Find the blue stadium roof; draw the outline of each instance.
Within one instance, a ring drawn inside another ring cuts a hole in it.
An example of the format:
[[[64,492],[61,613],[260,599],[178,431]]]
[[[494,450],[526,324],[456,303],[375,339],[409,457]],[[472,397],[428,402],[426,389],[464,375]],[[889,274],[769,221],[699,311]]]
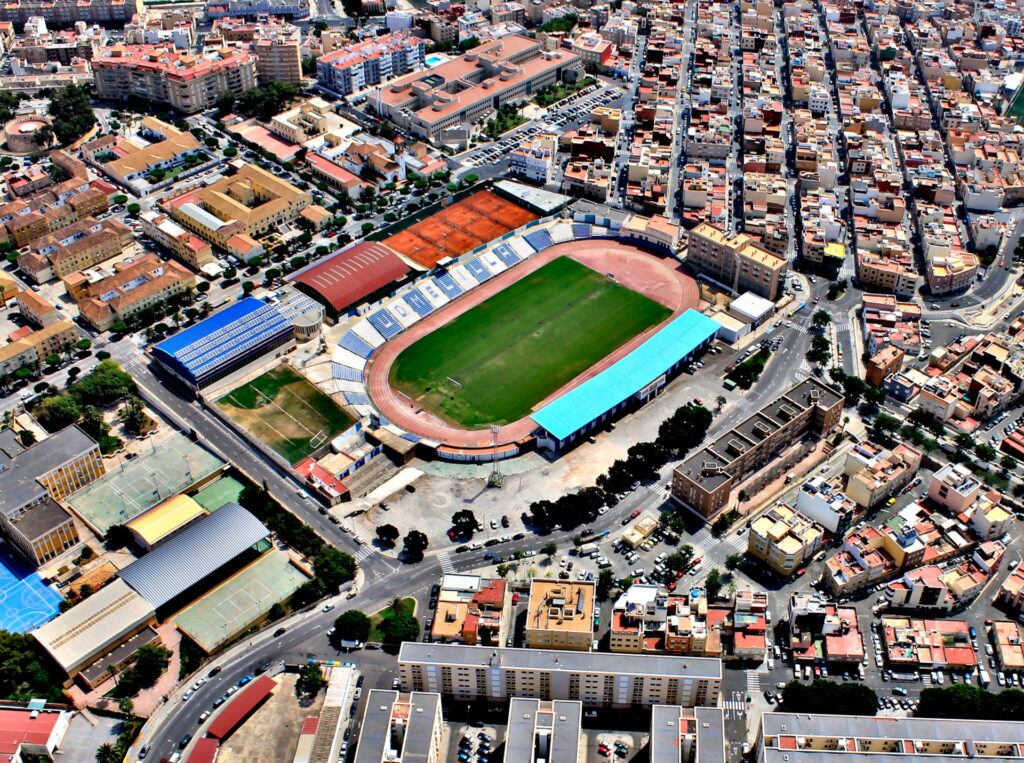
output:
[[[153,351],[155,356],[183,376],[197,381],[238,358],[251,354],[261,346],[291,330],[291,323],[277,309],[259,299],[247,297],[167,339],[156,346]]]
[[[584,427],[636,393],[669,370],[703,343],[712,338],[720,327],[718,323],[697,311],[689,309],[628,354],[606,369],[532,414],[531,419],[558,440],[563,440]]]
[[[251,513],[236,503],[229,502],[213,513],[203,518],[121,570],[118,574],[121,579],[155,607],[159,608],[269,535],[270,531]]]

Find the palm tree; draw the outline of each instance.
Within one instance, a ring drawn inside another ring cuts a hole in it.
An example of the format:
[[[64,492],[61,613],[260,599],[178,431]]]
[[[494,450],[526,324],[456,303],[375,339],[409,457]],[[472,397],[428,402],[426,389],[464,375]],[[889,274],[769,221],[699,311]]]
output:
[[[113,664],[108,664],[106,670],[110,677],[114,679],[115,683],[117,686],[118,672],[116,666]]]
[[[845,415],[843,418],[843,431],[844,433],[850,421],[851,420],[849,415]]]
[[[716,399],[717,410],[720,411],[726,403],[727,399],[723,396],[719,395]]]
[[[97,749],[95,757],[96,763],[119,763],[120,759],[114,747],[111,743],[104,743]]]
[[[121,712],[128,716],[134,715],[134,703],[132,697],[123,697],[119,700],[118,707]]]

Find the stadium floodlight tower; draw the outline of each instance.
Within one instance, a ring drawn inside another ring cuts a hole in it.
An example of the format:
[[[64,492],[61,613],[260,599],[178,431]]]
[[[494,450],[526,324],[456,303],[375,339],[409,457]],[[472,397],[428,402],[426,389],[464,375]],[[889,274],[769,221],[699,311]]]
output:
[[[499,460],[496,456],[497,438],[500,427],[496,424],[491,424],[490,428],[492,436],[492,471],[488,479],[488,487],[502,487],[504,476],[499,467]]]

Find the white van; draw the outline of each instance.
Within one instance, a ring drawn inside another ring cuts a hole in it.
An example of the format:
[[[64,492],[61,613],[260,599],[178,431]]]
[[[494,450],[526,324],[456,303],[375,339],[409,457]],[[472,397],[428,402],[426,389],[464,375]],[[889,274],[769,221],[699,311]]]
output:
[[[986,670],[982,669],[979,669],[979,681],[982,686],[988,686],[990,683],[990,677]]]

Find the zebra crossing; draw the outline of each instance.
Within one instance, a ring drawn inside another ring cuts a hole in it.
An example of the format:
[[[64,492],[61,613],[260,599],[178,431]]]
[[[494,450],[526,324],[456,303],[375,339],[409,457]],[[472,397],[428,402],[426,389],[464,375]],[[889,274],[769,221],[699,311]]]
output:
[[[442,574],[452,574],[455,572],[455,568],[450,556],[447,552],[440,552],[437,556],[437,560],[442,570]]]
[[[733,719],[741,719],[746,717],[747,710],[746,693],[734,691],[722,700],[723,715],[726,720]]]
[[[361,561],[373,556],[375,552],[372,547],[367,544],[362,544],[358,550],[353,555],[356,561]]]
[[[747,547],[747,543],[743,537],[733,533],[723,538],[718,538],[709,533],[699,541],[689,544],[693,547],[694,557],[702,556],[709,552],[712,548],[724,546],[735,551],[744,551]]]

